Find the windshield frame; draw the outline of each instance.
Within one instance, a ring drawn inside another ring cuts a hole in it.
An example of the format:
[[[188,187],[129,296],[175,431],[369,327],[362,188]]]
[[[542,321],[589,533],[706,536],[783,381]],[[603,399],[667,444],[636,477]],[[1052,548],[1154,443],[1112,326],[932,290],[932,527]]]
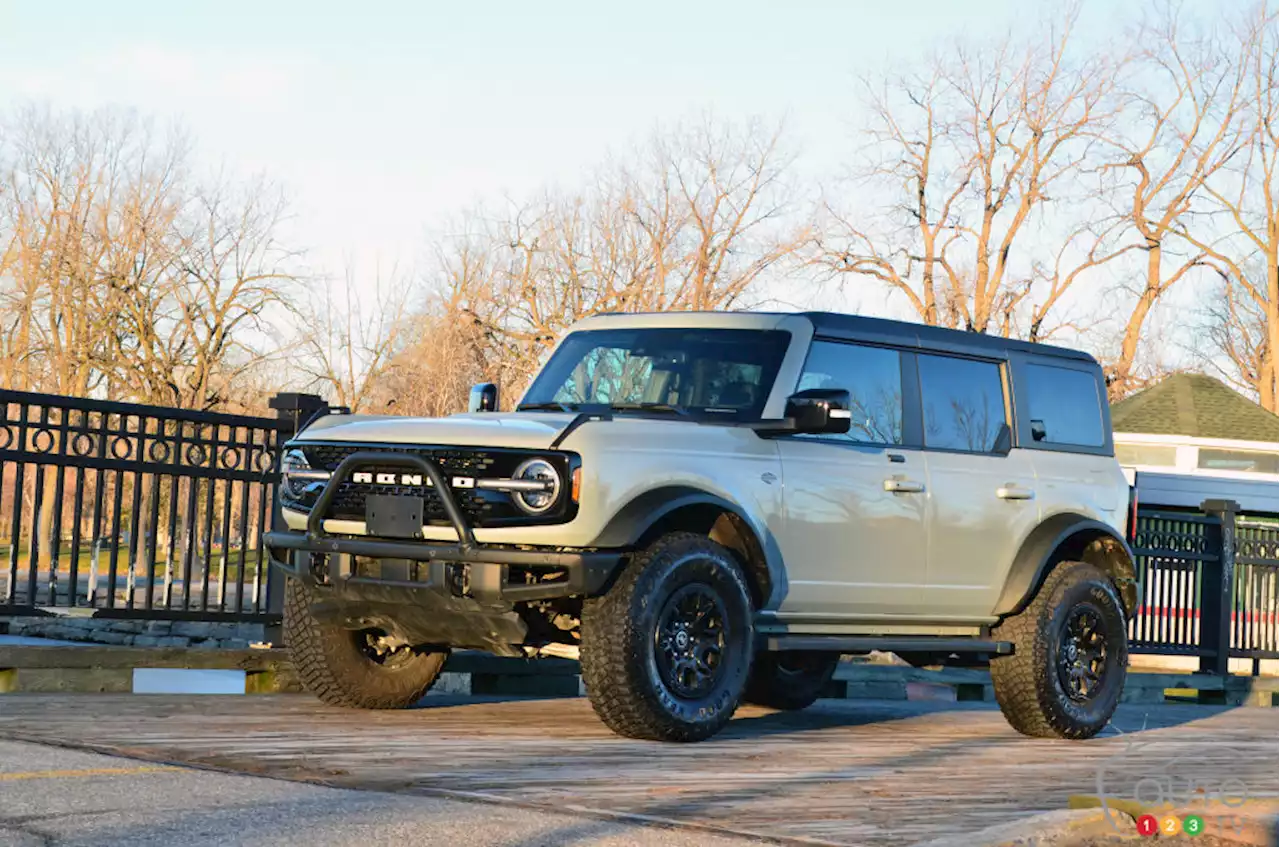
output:
[[[749,326],[742,327],[649,325],[645,326],[606,326],[576,329],[562,339],[530,385],[516,407],[516,411],[548,411],[550,406],[561,404],[566,412],[579,413],[584,412],[659,417],[663,419],[732,424],[762,420],[795,342],[795,334],[789,328]],[[727,340],[732,336],[739,336],[746,349],[765,350],[759,361],[741,363],[757,365],[761,368],[759,379],[753,383],[755,396],[750,406],[691,405],[635,402],[631,399],[620,399],[615,403],[557,401],[555,396],[585,355],[611,336],[634,336],[639,333],[674,339],[698,333],[706,344],[716,337]],[[585,344],[579,352],[573,349],[580,344]]]

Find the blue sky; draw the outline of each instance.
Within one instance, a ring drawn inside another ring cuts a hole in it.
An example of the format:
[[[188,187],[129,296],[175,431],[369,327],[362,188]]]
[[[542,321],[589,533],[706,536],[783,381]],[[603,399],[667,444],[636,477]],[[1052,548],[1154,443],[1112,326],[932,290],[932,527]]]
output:
[[[130,2],[25,2],[0,0],[0,108],[29,99],[85,109],[112,103],[187,125],[203,163],[244,173],[263,171],[287,187],[297,213],[293,236],[334,273],[345,258],[408,266],[421,257],[428,236],[467,205],[523,196],[546,184],[572,186],[589,166],[624,150],[659,125],[710,111],[721,119],[784,118],[804,173],[834,176],[853,155],[859,123],[855,76],[890,69],[943,46],[953,35],[993,36],[1059,9],[1059,5],[1005,0],[810,3],[508,3]],[[1087,0],[1082,24],[1100,38],[1114,25],[1112,3]]]

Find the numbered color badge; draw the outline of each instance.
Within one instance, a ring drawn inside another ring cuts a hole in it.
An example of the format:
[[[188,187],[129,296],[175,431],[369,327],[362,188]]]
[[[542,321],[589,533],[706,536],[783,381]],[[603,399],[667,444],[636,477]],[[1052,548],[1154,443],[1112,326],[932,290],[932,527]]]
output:
[[[1160,822],[1155,816],[1148,814],[1139,817],[1136,822],[1138,833],[1142,836],[1149,837],[1153,837],[1159,834],[1160,828]]]

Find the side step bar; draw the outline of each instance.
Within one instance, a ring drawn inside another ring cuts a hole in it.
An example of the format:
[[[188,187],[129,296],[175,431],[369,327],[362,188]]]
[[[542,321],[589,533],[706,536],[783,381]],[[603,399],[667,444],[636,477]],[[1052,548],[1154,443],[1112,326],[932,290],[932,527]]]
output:
[[[920,636],[834,636],[812,635],[776,635],[765,638],[765,648],[770,651],[819,651],[855,653],[875,650],[891,652],[991,653],[998,655],[1008,655],[1013,653],[1013,643],[1006,641],[999,641],[970,638],[951,638]]]

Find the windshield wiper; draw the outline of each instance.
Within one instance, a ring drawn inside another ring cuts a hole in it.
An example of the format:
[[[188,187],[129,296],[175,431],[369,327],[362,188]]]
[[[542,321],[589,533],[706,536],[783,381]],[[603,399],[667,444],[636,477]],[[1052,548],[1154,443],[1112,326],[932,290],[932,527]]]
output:
[[[691,417],[689,411],[681,407],[663,403],[619,403],[617,404],[610,404],[609,408],[616,411],[648,411],[672,414],[682,417]]]
[[[567,404],[554,401],[521,404],[516,407],[515,411],[550,411],[571,412],[575,409]]]

